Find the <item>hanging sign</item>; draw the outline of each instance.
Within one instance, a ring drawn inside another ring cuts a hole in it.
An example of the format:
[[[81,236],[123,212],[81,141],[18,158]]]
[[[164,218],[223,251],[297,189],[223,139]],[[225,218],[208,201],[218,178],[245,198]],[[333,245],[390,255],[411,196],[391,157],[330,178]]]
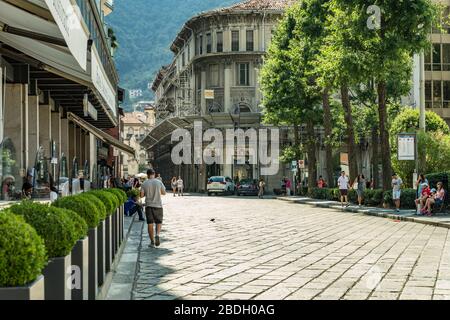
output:
[[[416,159],[415,144],[416,146],[416,135],[414,134],[399,134],[398,137],[398,160],[403,161],[415,161]]]

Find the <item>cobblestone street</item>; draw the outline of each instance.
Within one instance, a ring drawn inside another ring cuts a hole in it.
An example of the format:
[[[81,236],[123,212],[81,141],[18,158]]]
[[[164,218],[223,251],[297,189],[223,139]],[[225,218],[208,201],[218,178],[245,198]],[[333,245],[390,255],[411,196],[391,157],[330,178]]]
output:
[[[408,222],[403,222],[328,209],[315,208],[304,205],[296,205],[277,200],[260,200],[252,198],[194,196],[182,198],[174,198],[170,195],[165,198],[165,223],[162,236],[162,244],[159,249],[149,248],[149,240],[143,224],[136,222],[144,231],[137,242],[130,242],[128,246],[139,246],[137,272],[132,294],[132,299],[296,299],[450,299],[450,242],[448,229]]]

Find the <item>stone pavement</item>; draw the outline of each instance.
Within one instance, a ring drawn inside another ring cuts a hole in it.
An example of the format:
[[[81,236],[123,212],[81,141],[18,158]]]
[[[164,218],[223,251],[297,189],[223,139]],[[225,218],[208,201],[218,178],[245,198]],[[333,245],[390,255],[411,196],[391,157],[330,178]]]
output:
[[[265,200],[243,197],[215,197],[195,196],[180,198],[166,196],[165,200],[165,222],[160,249],[148,248],[149,240],[143,224],[135,221],[132,227],[131,238],[125,249],[126,264],[119,265],[123,273],[113,279],[114,294],[109,298],[142,300],[187,299],[357,299],[450,299],[450,242],[448,229],[435,226],[374,217],[340,210],[328,209],[270,199]]]
[[[304,197],[278,197],[279,200],[293,202],[293,203],[304,204],[325,208],[329,208],[351,212],[393,219],[396,220],[407,221],[425,224],[438,226],[450,229],[450,215],[446,213],[439,213],[431,217],[416,215],[416,210],[402,210],[398,213],[393,209],[388,209],[373,207],[365,207],[367,206],[360,207],[356,205],[352,205],[346,208],[342,209],[341,203],[336,201],[321,200]]]

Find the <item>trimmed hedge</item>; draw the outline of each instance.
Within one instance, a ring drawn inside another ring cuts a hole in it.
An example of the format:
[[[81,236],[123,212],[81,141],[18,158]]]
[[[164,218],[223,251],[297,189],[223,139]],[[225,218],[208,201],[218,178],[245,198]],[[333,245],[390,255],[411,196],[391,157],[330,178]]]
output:
[[[47,262],[46,251],[44,242],[33,227],[26,223],[23,217],[15,215],[9,210],[0,211],[0,287],[11,287],[22,286],[30,283],[35,280],[40,274]]]
[[[55,210],[60,210],[66,212],[70,217],[73,221],[75,225],[76,232],[78,239],[78,240],[82,239],[86,237],[88,232],[88,227],[86,221],[77,213],[75,211],[63,208],[59,208],[51,206],[50,209]]]
[[[109,215],[107,211],[106,207],[101,199],[100,199],[94,195],[89,193],[83,193],[76,195],[76,196],[84,200],[93,204],[97,209],[99,213],[99,217],[100,221],[105,220],[108,215]]]
[[[128,198],[135,198],[140,196],[140,191],[137,189],[132,189],[128,191],[127,194]]]
[[[103,190],[106,191],[116,195],[116,197],[120,200],[120,204],[124,204],[128,199],[128,197],[126,193],[122,190],[120,189],[115,188],[111,189],[107,189]]]
[[[10,208],[11,212],[18,215],[23,216],[25,221],[33,227],[42,238],[45,244],[49,258],[62,257],[67,256],[71,251],[76,243],[79,239],[79,232],[76,228],[76,226],[70,215],[65,211],[52,209],[47,205],[36,203],[29,201],[25,201],[20,204],[15,205]]]
[[[109,193],[102,190],[92,190],[94,191],[89,191],[87,194],[94,196],[103,203],[106,210],[106,215],[110,215],[114,212],[117,207],[116,203],[118,200],[114,195]]]
[[[100,214],[98,209],[91,202],[83,200],[83,198],[75,196],[64,197],[60,198],[51,205],[53,206],[72,210],[81,216],[85,221],[89,229],[90,228],[95,228],[99,225],[100,221]]]

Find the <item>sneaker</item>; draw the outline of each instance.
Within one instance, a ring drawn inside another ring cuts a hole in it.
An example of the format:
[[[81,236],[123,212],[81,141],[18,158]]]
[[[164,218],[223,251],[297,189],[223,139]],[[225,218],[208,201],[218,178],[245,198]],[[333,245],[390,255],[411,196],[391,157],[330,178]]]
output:
[[[399,213],[401,211],[398,209],[396,209],[396,212]]]
[[[148,247],[150,248],[154,248],[155,247],[155,243],[153,242],[152,241]]]
[[[157,236],[155,238],[155,246],[158,247],[160,246],[160,238],[161,237]]]
[[[351,205],[348,203],[344,206],[347,208]]]

